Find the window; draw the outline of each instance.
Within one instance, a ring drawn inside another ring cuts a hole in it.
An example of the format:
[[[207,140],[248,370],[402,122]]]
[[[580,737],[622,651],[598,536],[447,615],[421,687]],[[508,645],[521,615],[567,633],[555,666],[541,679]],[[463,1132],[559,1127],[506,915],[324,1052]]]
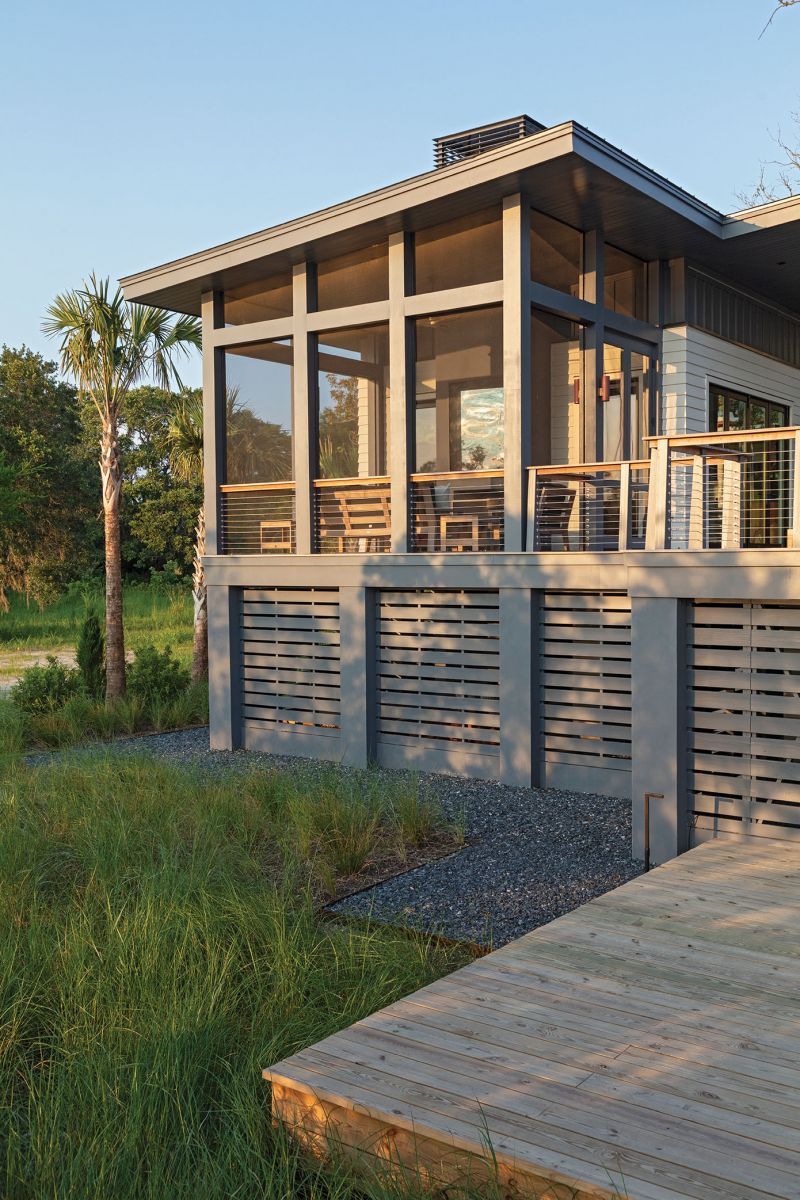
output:
[[[267,279],[245,284],[234,288],[226,289],[223,299],[224,313],[224,321],[226,325],[239,325],[259,321],[291,317],[293,310],[292,275],[290,270]]]
[[[645,321],[647,309],[646,288],[646,263],[606,243],[604,251],[604,306],[609,310]]]
[[[713,431],[736,431],[745,429],[778,428],[790,424],[789,407],[785,404],[753,397],[747,394],[714,385],[710,386],[710,415],[709,428]]]
[[[386,475],[387,466],[387,404],[389,393],[389,330],[387,324],[340,331],[329,331],[320,335],[317,354],[318,388],[318,479],[337,479]]]
[[[537,310],[533,312],[531,329],[532,351],[532,461],[536,464],[564,464],[580,462],[582,457],[582,409],[581,404],[583,327],[561,317]]]
[[[583,235],[572,227],[532,209],[530,222],[531,230],[531,277],[534,281],[574,296],[579,296],[582,264]]]
[[[293,357],[291,340],[252,345],[225,351],[225,417],[226,483],[278,482],[292,479],[292,393]]]
[[[317,267],[317,310],[326,310],[389,299],[388,264],[388,243],[383,242],[348,254],[319,263]]]
[[[499,209],[493,208],[419,232],[415,236],[415,289],[418,294],[500,280],[503,273],[502,232],[502,219]]]
[[[415,443],[414,470],[418,472],[447,472],[502,468],[504,459],[502,312],[500,308],[486,308],[467,312],[419,319],[415,324],[416,392],[415,401]]]

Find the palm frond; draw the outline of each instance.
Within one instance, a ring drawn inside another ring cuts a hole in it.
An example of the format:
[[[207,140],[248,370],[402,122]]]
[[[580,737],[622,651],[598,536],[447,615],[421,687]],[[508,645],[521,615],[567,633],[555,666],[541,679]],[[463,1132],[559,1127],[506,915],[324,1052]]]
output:
[[[167,441],[171,470],[176,478],[185,482],[194,483],[202,480],[203,464],[203,412],[202,393],[197,391],[183,393],[177,403],[167,431]]]

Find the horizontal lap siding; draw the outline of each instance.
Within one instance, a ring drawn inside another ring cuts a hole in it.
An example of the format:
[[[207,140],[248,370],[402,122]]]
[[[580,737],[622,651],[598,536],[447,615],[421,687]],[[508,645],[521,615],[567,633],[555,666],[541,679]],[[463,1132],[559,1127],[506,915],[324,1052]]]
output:
[[[497,591],[384,591],[379,594],[376,627],[377,740],[381,744],[499,755],[499,603]]]
[[[272,729],[319,735],[338,736],[340,716],[340,634],[338,589],[314,588],[244,589],[241,604],[241,653],[242,713],[245,729]]]
[[[542,761],[546,776],[549,763],[575,767],[602,768],[629,773],[631,769],[631,601],[625,594],[602,593],[543,592],[540,607],[540,730]]]
[[[696,602],[690,606],[687,619],[687,757],[690,812],[697,828],[740,834],[785,838],[800,836],[800,606],[774,603]]]

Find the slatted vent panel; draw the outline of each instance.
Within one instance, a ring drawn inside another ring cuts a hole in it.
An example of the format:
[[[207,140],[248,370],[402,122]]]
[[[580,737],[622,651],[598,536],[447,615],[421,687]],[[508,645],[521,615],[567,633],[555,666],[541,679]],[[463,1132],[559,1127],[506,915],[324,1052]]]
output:
[[[631,661],[630,598],[622,593],[544,592],[541,597],[540,618],[541,749],[544,762],[587,767],[601,767],[630,772],[631,766]]]
[[[338,735],[340,712],[340,637],[338,589],[309,588],[305,589],[274,588],[270,589],[245,589],[242,596],[241,621],[243,719],[252,727],[286,727],[298,732]]]
[[[800,604],[717,602],[692,603],[687,618],[687,762],[690,806],[697,828],[776,838],[800,837]]]
[[[499,749],[499,602],[497,590],[381,591],[377,619],[377,680],[378,698],[377,731],[379,742],[403,745],[420,745],[447,750],[461,750],[498,755]]]

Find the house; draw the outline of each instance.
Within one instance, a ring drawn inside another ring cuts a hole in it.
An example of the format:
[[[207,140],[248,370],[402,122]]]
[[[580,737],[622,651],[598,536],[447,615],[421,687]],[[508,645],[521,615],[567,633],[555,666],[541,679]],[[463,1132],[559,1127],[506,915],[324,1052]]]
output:
[[[525,116],[435,140],[435,168],[419,176],[123,280],[127,298],[203,317],[212,743],[361,764],[369,761],[632,798],[635,850],[661,861],[710,836],[797,838],[800,823],[800,481],[795,468],[800,410],[800,196],[725,216],[573,121],[548,128]]]

